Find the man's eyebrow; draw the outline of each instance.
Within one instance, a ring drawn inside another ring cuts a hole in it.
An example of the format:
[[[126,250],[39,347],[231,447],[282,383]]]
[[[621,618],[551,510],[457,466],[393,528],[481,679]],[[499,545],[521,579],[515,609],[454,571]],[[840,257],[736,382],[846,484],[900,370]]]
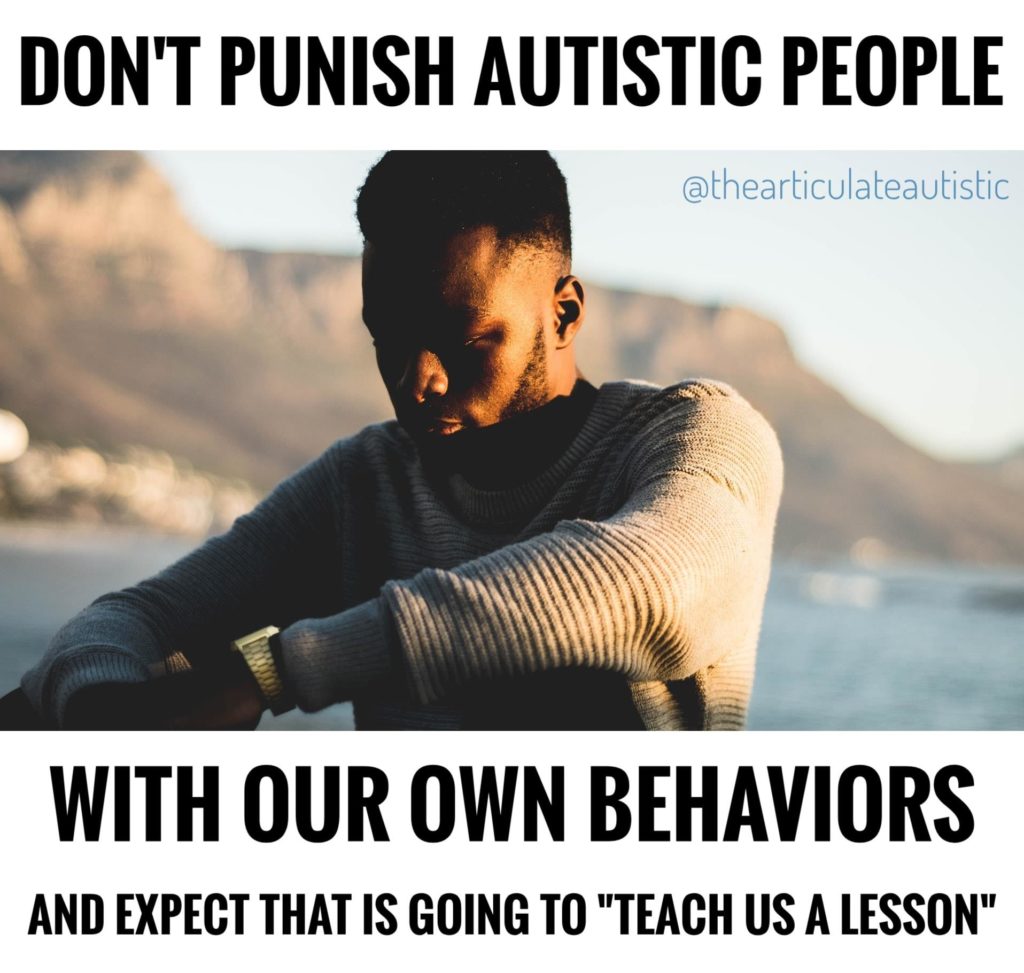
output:
[[[485,315],[466,326],[481,334],[490,332],[506,326],[507,322],[505,318],[497,315]]]
[[[463,304],[446,309],[446,316],[452,321],[462,324],[470,324],[485,320],[492,316],[492,308],[490,304],[477,305]]]

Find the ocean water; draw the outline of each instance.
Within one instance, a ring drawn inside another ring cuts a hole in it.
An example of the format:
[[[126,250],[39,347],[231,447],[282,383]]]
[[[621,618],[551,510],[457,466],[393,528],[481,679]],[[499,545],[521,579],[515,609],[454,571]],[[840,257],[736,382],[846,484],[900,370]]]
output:
[[[1024,729],[1024,572],[957,567],[888,568],[870,571],[846,565],[829,567],[776,563],[768,596],[749,720],[750,729]],[[190,543],[135,532],[3,525],[0,529],[0,695],[16,687],[22,672],[39,656],[60,624],[99,594],[135,582],[187,552]],[[312,716],[295,713],[262,720],[261,729],[352,728],[351,708],[344,704]]]
[[[826,569],[790,564],[775,564],[767,601],[758,656],[758,666],[748,725],[753,729],[881,729],[908,730],[1024,729],[1024,572],[945,567],[923,567],[870,571],[844,566]]]

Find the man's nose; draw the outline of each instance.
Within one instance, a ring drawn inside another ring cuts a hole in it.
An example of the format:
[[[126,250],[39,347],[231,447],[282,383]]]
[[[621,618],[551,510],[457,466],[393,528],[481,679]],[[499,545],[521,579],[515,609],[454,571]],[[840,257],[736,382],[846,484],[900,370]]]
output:
[[[423,403],[427,398],[446,395],[448,388],[448,379],[446,371],[439,357],[432,351],[424,349],[413,354],[408,363],[403,377],[400,383],[401,388],[418,403]]]

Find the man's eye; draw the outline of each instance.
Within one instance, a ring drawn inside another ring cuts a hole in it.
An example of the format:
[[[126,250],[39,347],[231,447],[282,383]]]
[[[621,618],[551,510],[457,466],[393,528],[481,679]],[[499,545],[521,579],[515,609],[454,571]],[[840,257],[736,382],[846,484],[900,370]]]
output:
[[[487,341],[495,339],[497,336],[497,332],[493,331],[490,331],[475,335],[467,339],[464,343],[464,347],[468,347]]]

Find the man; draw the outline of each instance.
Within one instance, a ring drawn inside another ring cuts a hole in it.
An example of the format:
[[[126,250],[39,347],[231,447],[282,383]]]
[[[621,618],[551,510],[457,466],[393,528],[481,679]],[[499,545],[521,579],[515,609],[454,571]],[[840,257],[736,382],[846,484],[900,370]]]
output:
[[[25,693],[42,718],[63,727],[234,727],[255,725],[265,707],[314,709],[353,699],[359,728],[738,728],[744,725],[782,477],[775,434],[746,402],[726,386],[700,380],[665,389],[625,381],[594,388],[577,373],[574,345],[585,318],[583,285],[572,275],[569,209],[564,178],[548,153],[392,153],[375,164],[359,194],[357,212],[363,235],[363,314],[397,418],[339,442],[280,486],[250,514],[156,577],[98,600],[59,631],[43,661],[22,680]]]

